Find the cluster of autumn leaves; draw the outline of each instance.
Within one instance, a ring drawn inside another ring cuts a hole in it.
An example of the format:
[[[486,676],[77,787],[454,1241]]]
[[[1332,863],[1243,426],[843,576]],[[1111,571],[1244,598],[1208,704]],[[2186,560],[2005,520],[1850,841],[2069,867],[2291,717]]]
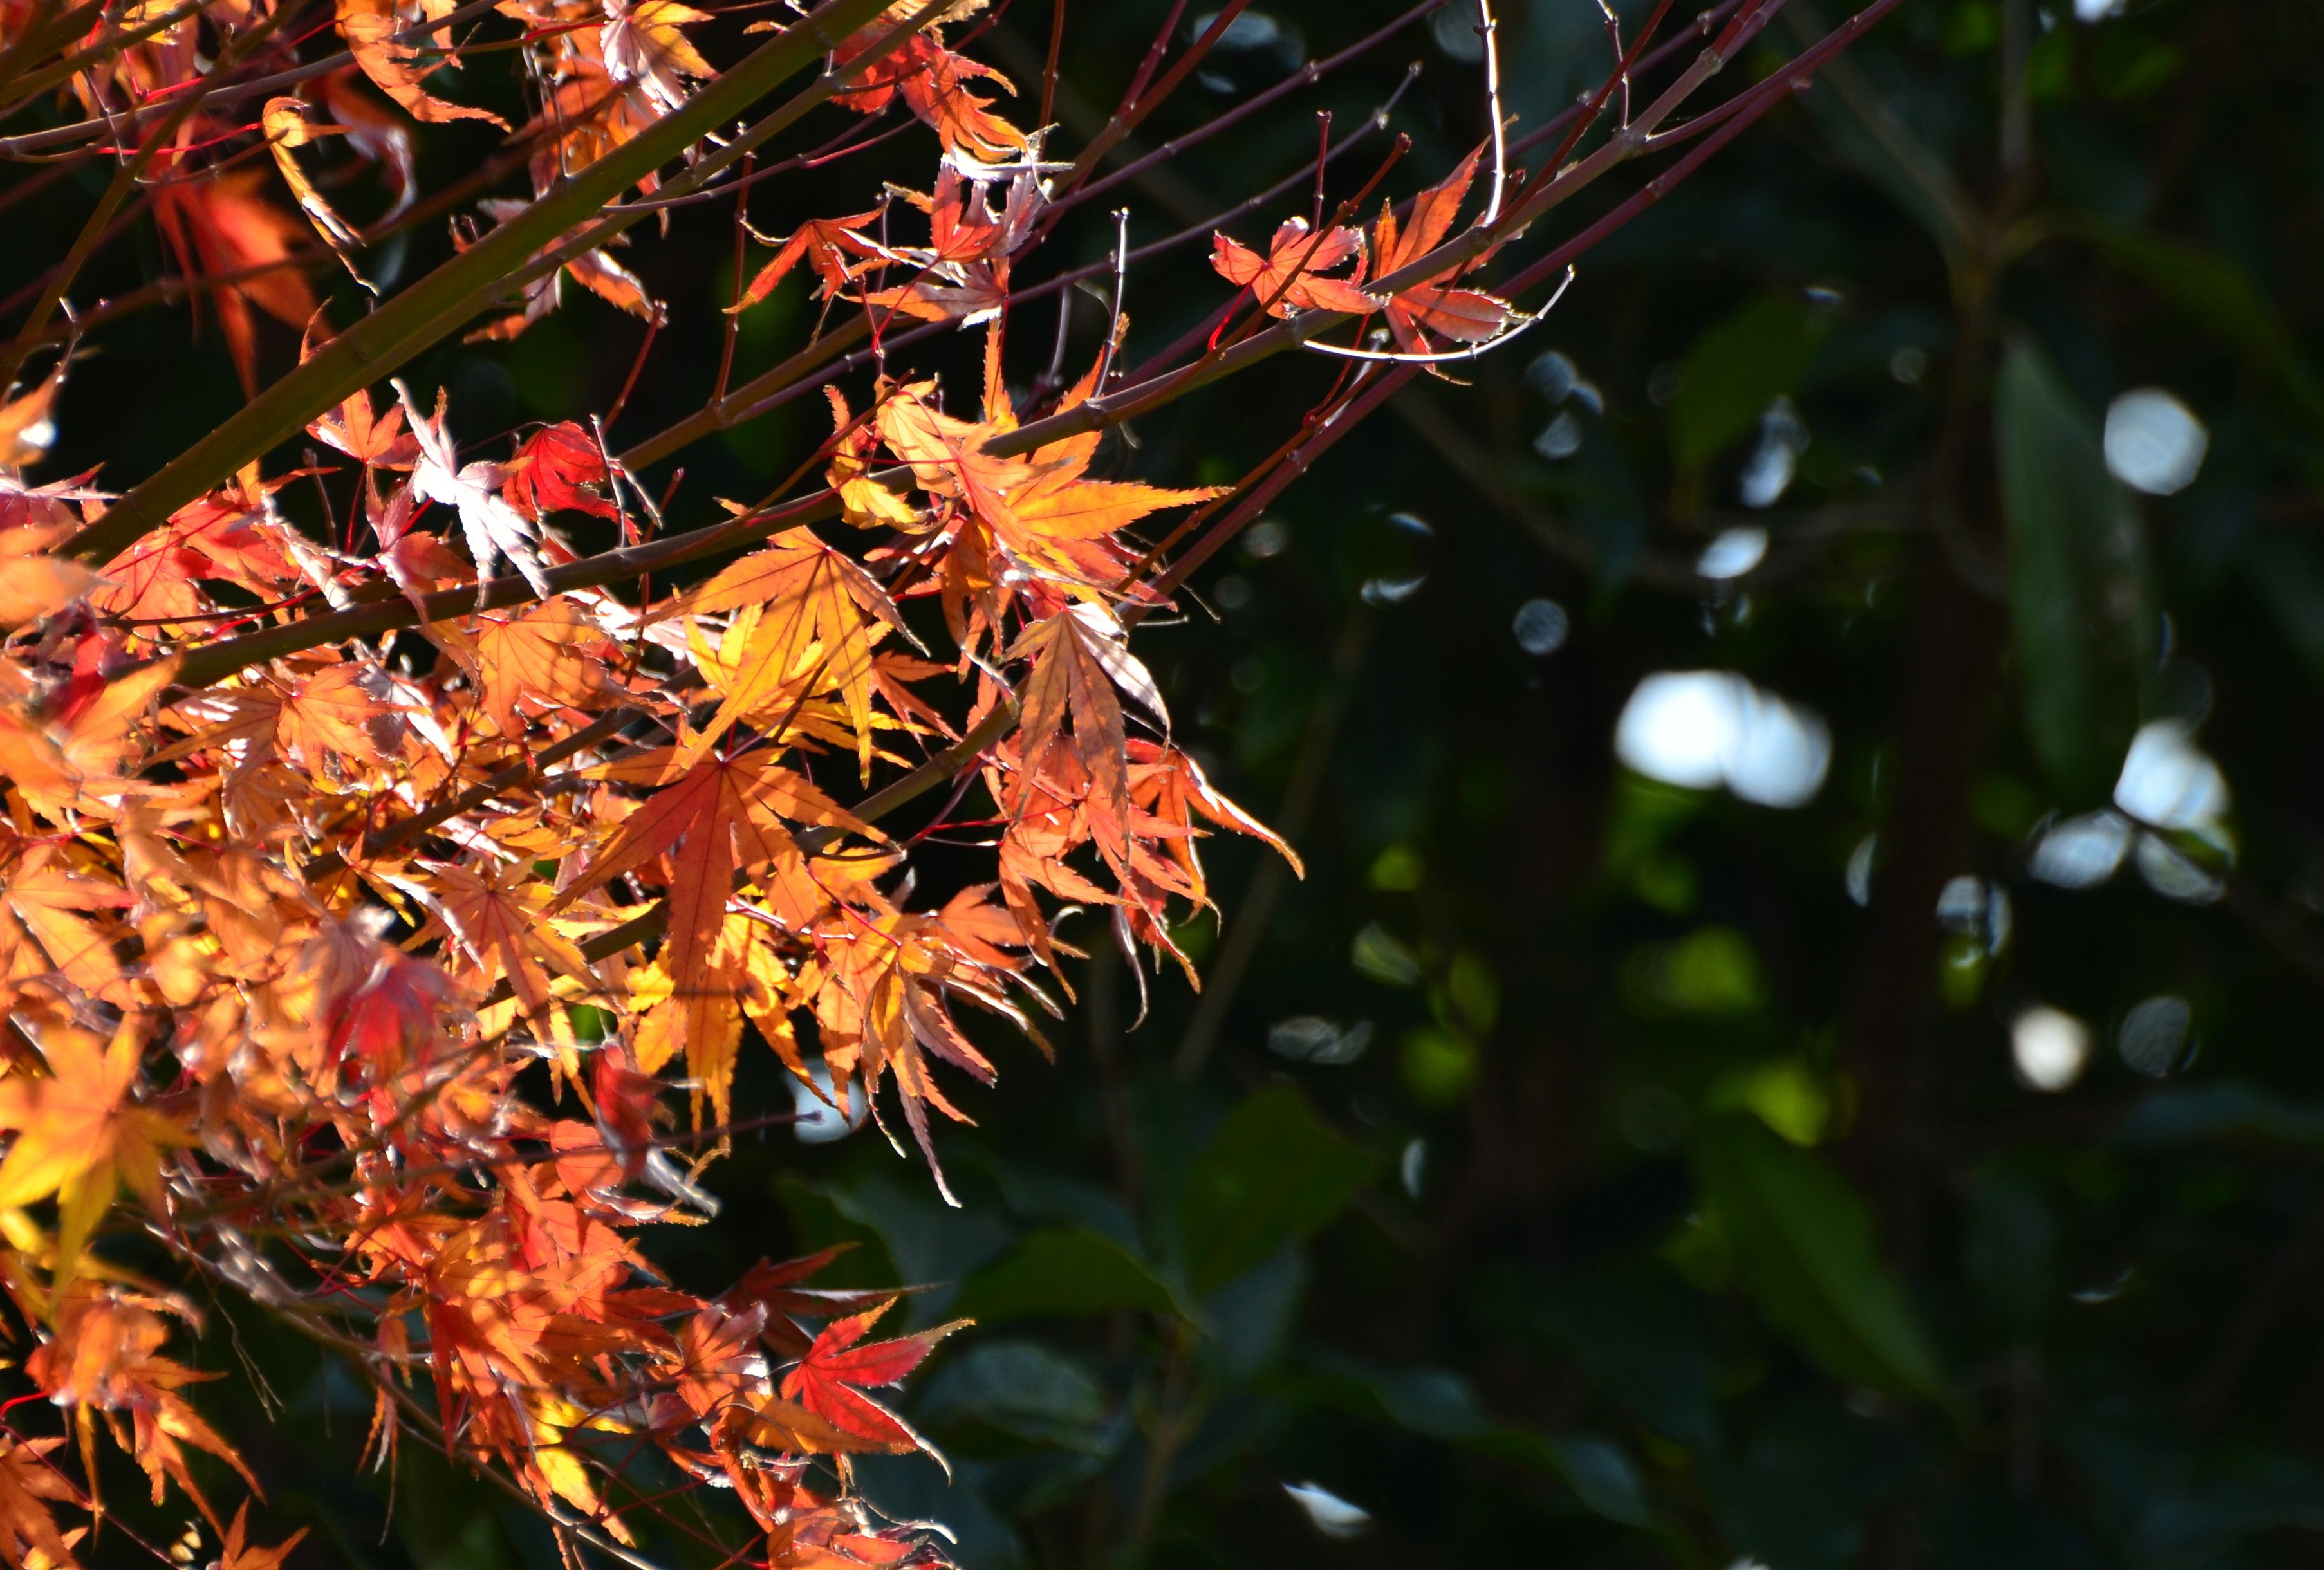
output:
[[[881,1565],[937,1558],[931,1542],[814,1484],[809,1461],[922,1444],[869,1390],[895,1384],[944,1331],[869,1340],[890,1300],[811,1286],[823,1257],[761,1267],[715,1298],[674,1290],[639,1252],[639,1228],[703,1221],[702,1170],[754,1116],[733,1104],[736,1061],[752,1035],[816,1095],[908,1130],[943,1184],[928,1113],[963,1117],[939,1072],[989,1084],[995,1066],[961,1024],[969,1010],[1040,1042],[1032,1015],[1056,1009],[1059,913],[1093,912],[1099,939],[1178,957],[1173,925],[1209,904],[1197,840],[1220,827],[1281,844],[1204,779],[1127,635],[1157,604],[1141,521],[1222,496],[1095,476],[1096,427],[1000,457],[1023,422],[1003,370],[1010,261],[1042,234],[1047,199],[1038,142],[992,112],[1002,82],[926,29],[874,61],[836,101],[865,115],[901,103],[945,144],[920,246],[877,211],[798,224],[742,296],[745,309],[802,264],[835,307],[989,327],[982,399],[972,418],[934,382],[881,379],[858,409],[833,390],[823,530],[738,506],[710,543],[755,546],[691,585],[634,596],[572,583],[579,525],[639,544],[662,521],[595,427],[568,422],[524,433],[504,458],[462,454],[443,399],[360,390],[309,425],[347,516],[321,539],[287,520],[278,493],[318,476],[248,468],[105,561],[73,548],[110,500],[93,474],[37,483],[67,363],[0,409],[0,1281],[32,1343],[22,1376],[64,1415],[63,1432],[35,1436],[0,1418],[0,1561],[67,1565],[98,1518],[102,1440],[202,1510],[242,1570],[280,1560],[225,1521],[188,1464],[201,1450],[257,1485],[184,1392],[200,1376],[161,1350],[195,1315],[186,1296],[124,1261],[164,1259],[350,1361],[375,1391],[374,1455],[412,1437],[492,1464],[576,1541],[629,1542],[618,1455],[642,1445],[742,1501],[770,1565]],[[449,0],[338,0],[337,28],[355,63],[263,110],[267,164],[205,162],[229,126],[208,111],[178,115],[160,161],[153,216],[187,272],[205,274],[235,360],[254,380],[254,309],[327,336],[299,253],[306,227],[361,281],[358,240],[300,163],[317,140],[340,135],[383,171],[398,213],[414,201],[410,124],[494,116],[436,96],[425,78],[454,53],[413,29],[453,18]],[[518,21],[540,117],[512,133],[538,192],[651,124],[712,72],[681,31],[704,17],[672,0],[500,0]],[[1268,259],[1221,238],[1215,265],[1264,311],[1379,312],[1406,348],[1486,340],[1510,320],[1502,302],[1440,282],[1383,301],[1360,287],[1375,245],[1384,271],[1436,246],[1476,171],[1474,157],[1416,206],[1404,233],[1286,225]],[[258,0],[219,0],[120,47],[71,84],[92,115],[166,101],[198,76],[197,24],[231,39],[268,23]],[[926,791],[919,829],[985,846],[991,876],[933,904],[916,897],[908,836],[886,810]],[[296,636],[315,617],[402,598],[417,630],[362,638]],[[659,310],[602,250],[563,270],[624,309]],[[512,335],[558,303],[554,271],[486,334]],[[1066,414],[1100,394],[1105,360],[1037,412]],[[833,53],[837,68],[921,5],[901,5]],[[504,563],[521,591],[484,592]]]

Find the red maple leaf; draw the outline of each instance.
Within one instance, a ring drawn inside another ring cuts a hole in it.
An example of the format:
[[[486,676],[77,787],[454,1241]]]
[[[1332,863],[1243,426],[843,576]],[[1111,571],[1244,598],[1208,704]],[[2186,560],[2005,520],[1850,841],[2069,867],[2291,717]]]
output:
[[[502,493],[510,505],[533,520],[558,510],[576,510],[610,519],[618,517],[618,508],[607,495],[585,487],[612,484],[604,454],[595,436],[571,420],[543,427],[523,442],[504,471]]]
[[[804,1357],[784,1377],[779,1393],[826,1421],[862,1448],[899,1453],[929,1448],[926,1441],[892,1410],[863,1392],[866,1388],[894,1386],[921,1364],[936,1342],[972,1321],[955,1321],[907,1336],[858,1345],[868,1331],[893,1305],[893,1299],[872,1308],[830,1322],[817,1336]]]

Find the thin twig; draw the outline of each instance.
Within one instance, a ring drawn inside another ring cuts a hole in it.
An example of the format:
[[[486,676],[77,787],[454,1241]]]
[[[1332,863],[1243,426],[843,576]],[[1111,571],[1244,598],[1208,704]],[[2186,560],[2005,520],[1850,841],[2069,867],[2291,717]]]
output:
[[[1631,86],[1621,38],[1619,19],[1609,0],[1597,0],[1608,32],[1616,63],[1616,69],[1620,80],[1620,100],[1619,124],[1628,127],[1631,119]]]
[[[1063,195],[1052,206],[1052,211],[1069,209],[1145,172],[1150,168],[1197,145],[1297,90],[1318,84],[1322,78],[1452,2],[1448,0],[1425,0],[1384,25],[1324,59],[1310,61],[1284,80],[1238,103],[1184,135],[1170,140],[1123,167]]]
[[[1478,0],[1486,74],[1487,103],[1493,151],[1493,168],[1487,207],[1478,222],[1489,228],[1497,223],[1504,198],[1508,152],[1501,103],[1498,24],[1488,0]],[[1627,124],[1628,108],[1626,96],[1625,119]]]
[[[1095,385],[1101,390],[1108,383],[1122,335],[1126,293],[1126,276],[1129,261],[1128,231],[1130,210],[1125,207],[1116,210],[1117,241],[1114,262],[1114,277],[1110,326],[1102,354],[1101,364]]]
[[[1042,93],[1037,124],[1046,129],[1052,121],[1057,87],[1059,65],[1066,13],[1066,0],[1053,0],[1051,26],[1042,78]]]

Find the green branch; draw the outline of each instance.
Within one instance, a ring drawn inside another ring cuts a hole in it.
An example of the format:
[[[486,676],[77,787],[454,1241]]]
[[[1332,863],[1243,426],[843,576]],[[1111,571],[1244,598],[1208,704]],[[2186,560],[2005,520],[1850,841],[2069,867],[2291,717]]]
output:
[[[69,554],[93,562],[108,559],[165,519],[354,393],[386,376],[505,293],[543,251],[613,203],[629,188],[738,115],[758,98],[881,13],[884,0],[832,0],[746,58],[654,126],[570,177],[337,338],[129,493],[68,544]],[[830,96],[945,7],[936,0],[836,74],[829,74],[772,116],[786,124]],[[607,214],[590,228],[598,243],[647,216],[643,207]]]

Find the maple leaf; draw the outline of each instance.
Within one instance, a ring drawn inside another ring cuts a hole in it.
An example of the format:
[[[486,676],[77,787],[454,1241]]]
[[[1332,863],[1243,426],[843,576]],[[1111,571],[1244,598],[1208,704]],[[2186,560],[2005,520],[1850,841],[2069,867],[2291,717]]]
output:
[[[339,257],[358,283],[369,288],[348,252],[362,243],[362,234],[342,218],[300,167],[291,151],[323,136],[346,134],[346,127],[328,124],[312,124],[306,120],[307,105],[296,96],[281,96],[268,99],[262,115],[262,128],[281,178],[319,235]]]
[[[1385,298],[1382,308],[1400,349],[1420,354],[1435,349],[1425,335],[1432,332],[1459,343],[1476,343],[1489,339],[1505,328],[1513,312],[1508,302],[1480,291],[1447,288],[1425,279]],[[1391,206],[1385,205],[1374,229],[1374,252],[1380,275],[1404,271],[1439,247],[1447,236],[1479,164],[1482,148],[1473,151],[1446,179],[1416,197],[1408,225],[1399,231]],[[1452,272],[1470,263],[1447,266]]]
[[[761,1261],[744,1272],[721,1298],[721,1302],[738,1310],[754,1308],[764,1311],[760,1339],[789,1358],[806,1354],[812,1339],[797,1323],[796,1316],[826,1317],[883,1305],[896,1295],[890,1291],[811,1288],[803,1284],[855,1245],[843,1243],[811,1254],[779,1262]]]
[[[930,322],[958,321],[964,327],[996,320],[1008,304],[1007,263],[936,263],[931,264],[909,282],[899,288],[871,292],[862,297],[863,303],[881,310]]]
[[[735,1311],[718,1304],[706,1304],[679,1326],[678,1357],[671,1373],[676,1393],[694,1415],[701,1418],[716,1414],[741,1398],[751,1385],[763,1379],[763,1362],[756,1345],[765,1310],[753,1308]]]
[[[522,441],[504,471],[503,497],[521,513],[536,521],[547,513],[574,510],[611,520],[619,517],[619,509],[608,496],[588,487],[613,483],[604,453],[595,436],[573,421],[565,421],[545,427]]]
[[[348,1065],[359,1090],[383,1087],[425,1053],[452,1008],[453,987],[442,969],[429,961],[406,957],[389,945],[367,939],[360,948],[358,964],[346,968],[352,972],[326,980],[315,1012],[324,1045],[333,1060]]]
[[[698,615],[761,607],[736,676],[712,721],[686,741],[679,756],[690,765],[744,715],[761,711],[783,687],[803,679],[838,691],[854,730],[861,767],[868,777],[873,749],[872,706],[873,620],[902,632],[901,618],[884,591],[860,565],[803,527],[775,536],[766,547],[734,562],[673,604],[666,613]]]
[[[221,1555],[215,1570],[280,1570],[284,1559],[308,1534],[308,1529],[299,1529],[288,1539],[269,1548],[248,1543],[245,1534],[248,1502],[242,1502],[222,1538]]]
[[[578,948],[547,920],[552,895],[522,864],[494,863],[483,872],[456,865],[429,864],[428,884],[399,878],[395,884],[420,900],[489,978],[496,972],[505,977],[517,1004],[535,1024],[561,1043],[570,1040],[570,1026],[563,1009],[556,1005],[549,970],[553,970],[595,994],[603,985]]]
[[[924,532],[929,525],[905,495],[872,477],[872,460],[879,445],[873,430],[854,426],[844,395],[835,386],[825,389],[834,418],[835,435],[826,480],[840,499],[843,518],[856,528],[892,528],[909,533]]]
[[[1084,478],[1091,454],[1060,451],[1074,445],[1073,437],[1034,454],[1036,472],[1032,479],[1010,498],[1010,513],[1022,528],[1051,539],[1090,540],[1110,537],[1157,510],[1197,504],[1228,493],[1229,487],[1160,488],[1135,482],[1095,481]]]
[[[58,431],[53,418],[54,403],[64,381],[65,363],[62,359],[45,379],[30,390],[0,404],[0,470],[18,471],[41,460],[53,446]]]
[[[524,730],[516,707],[521,698],[549,705],[585,708],[602,703],[608,694],[618,691],[605,660],[613,647],[602,629],[567,601],[555,600],[514,615],[488,613],[480,617],[475,632],[475,658],[482,683],[482,704],[506,737],[519,737]]]
[[[101,1046],[96,1034],[69,1026],[52,1026],[42,1032],[42,1056],[51,1072],[42,1079],[19,1071],[0,1081],[0,1126],[17,1133],[0,1170],[0,1209],[17,1208],[54,1194],[60,1206],[57,1275],[60,1281],[71,1273],[88,1235],[124,1182],[157,1217],[164,1212],[160,1171],[163,1148],[189,1143],[185,1132],[166,1117],[126,1101],[138,1072],[141,1040],[134,1020],[124,1024],[109,1042]]]
[[[604,0],[605,22],[600,32],[600,51],[608,75],[614,83],[639,85],[652,101],[668,110],[684,102],[683,78],[706,79],[716,74],[685,37],[681,26],[710,20],[708,14],[671,0]]]
[[[833,298],[847,287],[866,268],[863,261],[850,262],[851,257],[881,262],[886,255],[880,244],[855,232],[859,227],[881,217],[880,208],[836,218],[808,220],[780,242],[754,234],[762,243],[774,247],[776,253],[753,275],[740,299],[728,309],[730,315],[763,300],[801,261],[807,261],[821,280],[819,298]]]
[[[440,390],[434,418],[421,415],[408,388],[399,380],[392,383],[420,448],[410,484],[423,498],[456,508],[476,569],[479,596],[501,557],[506,556],[539,594],[547,599],[552,592],[535,546],[538,537],[534,526],[499,493],[504,472],[499,464],[481,461],[457,467],[454,446],[446,427],[447,396]]]
[[[0,885],[0,900],[37,942],[48,963],[44,966],[5,937],[0,937],[0,951],[18,950],[6,969],[18,978],[51,969],[91,997],[118,1000],[122,972],[113,952],[113,937],[80,913],[128,908],[135,900],[125,888],[73,872],[53,846],[30,847]]]
[[[315,776],[322,775],[327,759],[344,760],[351,768],[379,761],[401,748],[404,728],[397,706],[386,701],[387,679],[378,669],[350,661],[328,666],[292,684],[281,697],[275,721],[275,739],[283,754]]]
[[[383,414],[375,414],[368,390],[359,388],[334,409],[308,424],[308,433],[370,468],[409,470],[420,456],[417,436],[405,427],[404,411],[401,404],[391,404]],[[301,364],[315,353],[321,317],[311,319],[301,346]]]
[[[1120,566],[1100,573],[1098,562],[1076,551],[1083,542],[1097,542],[1157,510],[1205,501],[1225,493],[1222,488],[1164,489],[1132,482],[1093,481],[1085,476],[1102,441],[1100,432],[1067,436],[1019,458],[996,459],[983,450],[990,439],[1018,428],[1018,420],[1001,374],[998,333],[987,340],[983,421],[972,424],[945,415],[930,402],[926,383],[895,390],[880,406],[877,425],[883,442],[913,468],[916,480],[929,494],[957,498],[1013,552],[1084,588],[1089,598],[1101,599],[1094,579],[1119,577]],[[1061,410],[1076,407],[1094,392],[1102,363],[1099,362],[1060,400]]]
[[[359,66],[348,66],[325,75],[321,87],[325,109],[342,128],[355,153],[378,167],[392,194],[392,204],[382,217],[383,223],[401,216],[417,198],[417,160],[410,127],[396,112],[355,85],[366,78]]]
[[[788,831],[791,823],[822,824],[875,838],[871,827],[845,812],[801,776],[776,762],[780,754],[761,747],[732,757],[687,758],[678,748],[661,748],[601,768],[604,778],[659,786],[549,908],[563,908],[589,890],[641,867],[656,856],[669,856],[667,950],[660,965],[673,989],[689,1068],[708,1092],[719,1123],[727,1120],[726,1089],[740,1015],[735,985],[720,986],[715,953],[738,867],[761,877],[799,878],[803,859]]]
[[[0,530],[24,528],[76,530],[85,517],[76,503],[111,503],[115,494],[88,486],[96,471],[36,486],[26,484],[5,465],[0,465]]]
[[[945,1007],[946,993],[963,993],[1034,1035],[1029,1021],[980,977],[976,964],[957,952],[955,934],[944,921],[920,916],[889,916],[874,922],[853,914],[844,923],[827,925],[820,934],[818,966],[801,972],[800,991],[812,990],[825,1062],[837,1088],[855,1079],[876,1114],[878,1084],[883,1076],[892,1079],[906,1120],[945,1202],[958,1207],[936,1158],[927,1116],[929,1105],[958,1122],[971,1121],[945,1097],[929,1071],[921,1049],[990,1084],[997,1078],[991,1064],[964,1034]]]
[[[65,1441],[60,1437],[25,1440],[0,1436],[0,1559],[14,1566],[30,1567],[44,1560],[51,1566],[76,1566],[69,1539],[80,1537],[79,1529],[68,1534],[59,1531],[49,1505],[52,1501],[86,1508],[78,1492],[47,1457]]]
[[[1137,805],[1171,831],[1166,849],[1187,875],[1191,898],[1204,899],[1204,879],[1194,842],[1195,815],[1264,841],[1289,863],[1296,875],[1305,878],[1304,864],[1295,850],[1271,830],[1218,791],[1211,784],[1194,757],[1176,747],[1133,738],[1129,743],[1130,797]]]
[[[180,1443],[189,1443],[227,1462],[254,1491],[258,1485],[235,1448],[213,1429],[178,1391],[185,1385],[212,1378],[157,1354],[168,1330],[156,1308],[183,1314],[184,1308],[161,1299],[80,1280],[61,1293],[54,1308],[55,1330],[25,1361],[25,1372],[52,1403],[128,1413],[131,1431],[125,1438],[115,1427],[114,1435],[150,1477],[153,1504],[162,1503],[166,1483],[174,1482],[217,1529],[219,1520],[191,1474]]]
[[[423,122],[444,123],[465,119],[483,120],[507,130],[507,123],[491,111],[438,99],[422,87],[424,78],[440,67],[456,62],[444,51],[438,34],[409,43],[394,41],[394,36],[422,18],[396,0],[336,0],[337,28],[361,70],[413,118]],[[427,18],[438,20],[453,8],[448,0],[422,0]]]
[[[1295,216],[1279,225],[1271,239],[1268,255],[1265,258],[1220,233],[1213,233],[1213,268],[1231,281],[1249,289],[1271,316],[1286,317],[1296,310],[1320,309],[1362,316],[1380,309],[1380,302],[1360,289],[1365,270],[1365,241],[1360,230],[1335,226],[1316,239],[1307,221]],[[1353,271],[1344,280],[1322,276],[1352,261]]]
[[[336,606],[344,604],[333,559],[278,517],[272,497],[297,474],[265,480],[254,461],[237,473],[232,484],[205,494],[174,511],[161,528],[117,556],[104,569],[111,585],[92,595],[93,603],[116,615],[155,621],[196,615],[211,608],[195,582],[217,578],[272,601],[286,585],[303,585],[318,591]]]
[[[636,1038],[640,1066],[654,1070],[683,1047],[697,1104],[706,1097],[720,1120],[724,1120],[743,1020],[755,1024],[789,1071],[805,1084],[816,1085],[791,1028],[792,978],[769,929],[768,915],[793,932],[808,926],[833,899],[794,851],[785,851],[758,874],[767,887],[750,910],[729,908],[706,953],[667,947],[656,963],[632,974],[632,1004],[643,1009]],[[659,1184],[678,1198],[694,1198],[658,1177]],[[700,978],[682,992],[675,976]]]
[[[539,142],[530,161],[531,182],[536,194],[550,188],[560,178],[578,170],[636,137],[660,119],[665,112],[640,88],[613,81],[595,52],[584,51],[558,61],[560,77],[539,115],[524,130]],[[649,195],[659,187],[659,176],[650,172],[638,181],[637,189]]]
[[[659,1079],[641,1070],[627,1049],[616,1037],[601,1043],[593,1061],[592,1084],[595,1106],[595,1127],[609,1157],[618,1161],[623,1180],[633,1180],[644,1171],[653,1152],[651,1143],[655,1121],[661,1115],[658,1098],[662,1088]]]
[[[1009,653],[1010,658],[1033,658],[1034,667],[1019,692],[1024,757],[1035,767],[1064,734],[1068,715],[1072,723],[1071,747],[1091,780],[1091,827],[1099,849],[1118,867],[1127,862],[1129,826],[1129,767],[1123,713],[1115,692],[1117,685],[1167,724],[1167,719],[1159,690],[1143,664],[1129,653],[1120,624],[1101,607],[1077,603],[1028,628]]]
[[[925,252],[907,251],[901,253],[915,260],[950,262],[998,260],[1014,253],[1030,237],[1036,219],[1046,200],[1038,179],[1032,170],[1019,170],[1009,177],[1003,207],[995,212],[986,197],[993,179],[991,171],[965,179],[954,156],[948,155],[943,162],[934,191],[929,197],[908,190],[900,193],[909,203],[930,214],[931,244]]]
[[[865,1390],[896,1385],[923,1363],[937,1342],[973,1321],[957,1320],[906,1336],[861,1345],[863,1337],[893,1304],[892,1299],[870,1309],[835,1320],[819,1333],[805,1356],[783,1376],[779,1393],[831,1425],[845,1437],[846,1448],[894,1453],[919,1450],[936,1455],[933,1446],[890,1408],[864,1393]]]
[[[1045,197],[1038,178],[1031,170],[1019,170],[1010,179],[1004,207],[995,213],[985,196],[998,171],[984,170],[966,179],[948,153],[932,197],[903,189],[897,193],[931,216],[931,244],[926,248],[900,247],[893,255],[915,267],[914,276],[903,286],[864,295],[866,304],[927,320],[961,319],[965,326],[995,317],[1007,302],[1010,258],[1030,238]]]
[[[185,272],[231,280],[211,293],[244,393],[255,398],[258,385],[253,305],[290,326],[300,327],[312,317],[318,304],[310,283],[297,265],[285,265],[306,232],[301,223],[259,197],[263,170],[230,170],[198,179],[185,177],[154,183],[152,196],[155,222]]]
[[[70,523],[0,529],[0,630],[11,629],[26,622],[41,620],[88,595],[106,583],[102,575],[70,557],[51,554],[51,548],[73,532]]]
[[[991,112],[991,99],[976,96],[968,84],[982,78],[1013,94],[1013,85],[999,72],[945,49],[933,29],[913,36],[858,75],[854,87],[833,96],[835,104],[869,115],[883,109],[899,95],[915,115],[936,132],[947,151],[962,152],[987,163],[1001,161],[1028,149],[1027,135]],[[854,33],[833,53],[834,65],[844,65],[879,41],[898,20],[891,14]],[[954,17],[966,14],[957,6],[949,14]]]
[[[844,1457],[851,1450],[872,1447],[856,1445],[848,1432],[798,1403],[776,1395],[760,1394],[729,1408],[723,1426],[741,1431],[756,1446],[800,1454],[823,1454]]]
[[[8,777],[34,809],[60,822],[71,809],[109,817],[126,786],[117,773],[143,743],[137,722],[175,675],[180,660],[175,655],[128,671],[106,671],[103,640],[91,637],[76,657],[74,675],[37,716],[15,705],[0,704],[0,757],[5,757]]]
[[[562,265],[525,285],[523,308],[465,335],[463,342],[511,341],[558,307],[561,300],[561,279],[568,276],[607,303],[642,319],[659,320],[665,308],[650,295],[641,280],[619,264],[603,245],[568,257]],[[501,224],[525,209],[525,202],[490,197],[477,204],[479,210]],[[569,231],[542,247],[536,257],[559,248],[576,231]],[[468,242],[464,233],[455,230],[456,247],[465,250]],[[611,243],[625,243],[625,237],[616,236]]]

